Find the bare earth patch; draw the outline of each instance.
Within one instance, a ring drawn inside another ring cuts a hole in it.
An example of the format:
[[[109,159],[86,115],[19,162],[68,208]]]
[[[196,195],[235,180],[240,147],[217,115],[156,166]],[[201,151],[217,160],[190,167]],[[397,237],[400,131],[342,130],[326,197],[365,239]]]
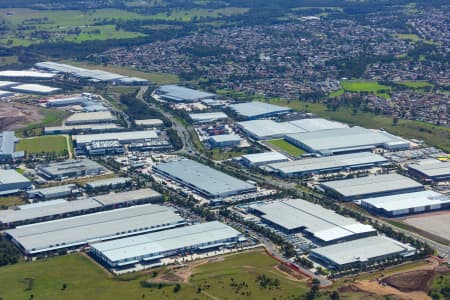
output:
[[[40,113],[38,108],[32,106],[19,103],[0,103],[0,130],[14,130],[22,128],[32,123],[36,123],[42,120],[43,117]]]

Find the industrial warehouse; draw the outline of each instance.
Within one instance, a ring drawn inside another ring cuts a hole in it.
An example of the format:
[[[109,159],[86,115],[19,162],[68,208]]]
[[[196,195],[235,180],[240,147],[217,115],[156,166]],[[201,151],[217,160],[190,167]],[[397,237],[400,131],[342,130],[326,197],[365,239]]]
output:
[[[86,184],[86,188],[91,189],[97,189],[106,187],[115,188],[119,186],[125,186],[130,185],[131,181],[131,178],[127,177],[118,177],[114,178],[110,178],[104,179],[88,182]]]
[[[159,266],[162,265],[162,259],[166,258],[187,252],[191,253],[210,251],[222,247],[231,247],[246,240],[242,234],[234,229],[224,224],[217,221],[182,227],[163,231],[98,243],[93,244],[90,251],[92,255],[111,268],[121,268],[133,266],[137,264],[147,265],[147,267]]]
[[[227,119],[228,117],[225,113],[221,112],[211,112],[209,113],[193,113],[189,114],[189,116],[193,123],[206,123],[218,121]]]
[[[309,152],[324,155],[342,154],[354,152],[371,150],[377,147],[382,147],[389,150],[397,150],[408,149],[410,145],[407,141],[383,131],[371,130],[356,126],[349,128],[342,128],[292,134],[286,136],[286,140],[291,143]]]
[[[0,227],[5,228],[10,228],[23,225],[48,221],[80,215],[84,215],[96,212],[143,204],[159,202],[162,200],[162,195],[150,189],[143,189],[113,194],[102,195],[84,199],[68,201],[63,199],[59,199],[18,206],[14,209],[0,210]]]
[[[11,87],[12,91],[24,93],[35,94],[48,95],[56,93],[61,91],[61,89],[44,85],[36,84],[22,84]]]
[[[78,187],[74,184],[68,184],[66,185],[62,185],[51,187],[31,190],[27,192],[27,197],[30,199],[34,199],[38,201],[46,201],[46,200],[59,198],[68,197],[75,195],[79,192]]]
[[[367,152],[360,152],[362,153],[347,154],[325,157],[305,159],[293,161],[269,164],[267,167],[280,175],[284,177],[301,176],[305,176],[309,175],[353,170],[360,169],[366,169],[387,164],[388,160],[382,156]]]
[[[36,68],[49,71],[56,73],[66,74],[74,77],[88,80],[92,82],[108,82],[117,84],[128,85],[137,85],[148,84],[148,80],[139,78],[131,77],[126,76],[104,71],[100,70],[94,70],[77,67],[69,65],[52,62],[39,62],[35,64]]]
[[[52,163],[48,164],[44,164],[37,166],[38,173],[45,177],[52,180],[72,178],[84,176],[89,176],[98,175],[103,173],[107,170],[105,168],[96,162],[88,159],[71,159],[61,162]]]
[[[372,226],[362,224],[351,218],[341,216],[330,210],[326,209],[319,205],[315,204],[299,199],[290,199],[288,200],[259,203],[250,205],[250,209],[252,213],[258,215],[263,221],[280,230],[286,233],[302,233],[309,239],[315,243],[321,245],[326,245],[344,241],[356,239],[377,234],[375,230]]]
[[[239,116],[245,119],[250,120],[255,119],[272,117],[280,114],[284,114],[293,111],[290,108],[266,103],[257,101],[249,102],[229,105],[230,109]]]
[[[135,206],[113,210],[100,212],[58,220],[22,226],[6,231],[6,235],[28,256],[46,255],[50,253],[78,249],[88,245],[90,243],[139,234],[171,228],[177,227],[185,224],[185,220],[173,212],[170,208],[151,204]]]
[[[443,162],[436,160],[432,161],[420,162],[416,164],[412,164],[408,166],[408,173],[422,181],[429,182],[433,182],[450,181],[450,162]]]
[[[139,142],[158,139],[158,135],[156,130],[146,130],[144,131],[130,131],[114,133],[93,134],[87,135],[74,135],[73,139],[76,143],[77,146],[81,146],[92,143],[92,142],[97,141],[116,140],[123,144],[128,144],[134,142]]]
[[[30,189],[32,185],[31,181],[16,171],[11,169],[7,170],[3,169],[0,169],[0,195],[4,195],[16,193],[20,191]]]
[[[365,199],[361,201],[361,206],[370,211],[390,217],[427,212],[437,210],[446,209],[450,209],[450,199],[448,196],[429,190],[418,192],[410,193]]]
[[[2,131],[4,132],[0,132],[0,162],[7,162],[12,161],[17,158],[20,158],[24,156],[24,152],[22,151],[15,151],[15,145],[18,139],[16,137],[14,131]]]
[[[323,189],[329,194],[343,201],[350,201],[372,197],[382,196],[406,193],[412,192],[423,191],[424,187],[419,183],[407,177],[397,174],[387,174],[383,175],[373,176],[342,180],[332,181],[321,183],[320,186]]]
[[[66,119],[65,124],[70,126],[73,125],[94,124],[99,123],[113,123],[116,121],[116,117],[111,114],[111,112],[107,111],[102,111],[98,112],[94,112],[76,113],[72,115]]]
[[[383,236],[374,236],[365,238],[336,244],[314,249],[311,250],[310,258],[318,261],[329,269],[339,270],[355,268],[359,268],[363,266],[368,266],[384,260],[406,257],[415,254],[416,249],[404,244]]]
[[[153,166],[153,170],[154,172],[177,182],[180,184],[190,188],[208,198],[215,198],[224,197],[251,192],[255,192],[257,189],[255,185],[235,178],[204,165],[192,160],[183,159],[182,160],[163,163]]]
[[[242,139],[239,135],[233,134],[224,134],[222,135],[214,135],[209,137],[208,142],[212,148],[235,147],[239,146],[242,140]]]
[[[102,133],[118,131],[125,129],[117,124],[109,123],[106,124],[90,124],[70,126],[53,126],[44,128],[44,134],[68,134],[76,132],[79,133],[81,132],[86,133],[97,133],[102,132]]]
[[[250,154],[243,155],[241,158],[242,163],[247,166],[254,167],[265,165],[272,163],[276,163],[285,162],[289,161],[287,157],[284,155],[278,152],[272,151],[274,152],[269,152]]]
[[[165,101],[174,102],[196,102],[205,99],[209,99],[217,97],[215,94],[195,90],[188,88],[175,85],[163,85],[154,91],[154,97]]]

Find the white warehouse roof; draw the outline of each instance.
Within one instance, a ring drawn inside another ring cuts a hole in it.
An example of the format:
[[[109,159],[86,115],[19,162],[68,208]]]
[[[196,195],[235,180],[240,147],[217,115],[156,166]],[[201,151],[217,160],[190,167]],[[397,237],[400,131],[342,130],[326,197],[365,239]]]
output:
[[[288,134],[298,133],[305,132],[305,130],[293,125],[288,122],[276,122],[272,120],[250,120],[252,121],[237,122],[238,126],[242,128],[246,133],[250,135],[254,138],[260,140],[273,139],[277,138],[281,138]]]
[[[54,93],[61,90],[62,89],[58,88],[37,84],[21,84],[10,88],[12,89],[12,90],[20,92],[30,93],[47,94]]]
[[[111,140],[118,140],[121,142],[127,142],[143,140],[150,140],[158,138],[157,131],[153,130],[146,130],[144,131],[129,131],[125,132],[105,133],[100,134],[78,135],[74,135],[73,138],[79,144],[85,144],[90,143],[94,141]]]
[[[241,103],[229,105],[229,107],[239,115],[248,118],[253,118],[271,116],[292,111],[289,107],[285,107],[271,104],[257,101]]]
[[[323,257],[337,265],[344,265],[357,262],[364,262],[388,255],[402,254],[413,250],[415,249],[411,247],[389,238],[382,236],[374,236],[336,244],[310,250],[312,253]]]
[[[208,113],[190,113],[189,116],[193,122],[211,122],[219,120],[227,119],[228,117],[225,113],[221,112],[212,112]]]
[[[313,131],[318,131],[331,129],[344,128],[348,128],[349,126],[343,123],[342,123],[321,118],[313,118],[309,119],[304,119],[292,121],[288,122],[293,125],[301,128],[305,130],[310,132]]]
[[[450,204],[450,197],[430,190],[417,192],[394,195],[387,196],[371,198],[362,200],[362,206],[369,206],[387,211],[393,211],[414,209],[415,208],[429,206],[431,207],[436,206],[440,206],[444,204]]]
[[[359,234],[376,232],[372,226],[360,223],[353,219],[339,215],[332,210],[326,209],[319,205],[315,204],[299,199],[289,199],[291,200],[276,201],[265,203],[260,203],[249,206],[263,214],[262,218],[287,230],[297,230],[301,229],[311,234],[316,238],[326,242],[353,236]]]
[[[131,259],[150,257],[155,256],[180,249],[189,249],[195,246],[208,243],[215,244],[219,241],[238,238],[241,233],[230,227],[217,221],[183,227],[152,233],[99,243],[92,245],[94,252],[99,252],[111,262],[125,261]]]
[[[180,224],[184,223],[184,219],[174,213],[170,208],[156,205],[148,204],[90,214],[58,220],[22,226],[5,232],[12,237],[14,242],[19,243],[28,255],[37,254],[43,252],[61,249],[73,246],[79,246],[89,243],[106,239],[117,238],[134,234],[148,232],[176,226]]]
[[[280,153],[275,151],[271,151],[271,152],[258,153],[254,154],[248,154],[241,156],[251,164],[257,164],[270,163],[276,161],[288,161],[288,158],[284,155]]]
[[[374,194],[382,194],[386,195],[400,193],[401,191],[412,190],[416,191],[423,190],[423,186],[419,183],[407,177],[397,174],[386,174],[384,175],[370,176],[351,179],[332,181],[321,183],[321,186],[333,190],[344,197],[360,197],[364,196],[369,197]]]
[[[97,121],[114,122],[116,119],[116,117],[112,115],[110,111],[100,111],[96,112],[88,112],[76,113],[70,116],[66,119],[66,121],[69,125],[69,123],[74,124],[82,122],[83,123],[87,123],[90,121],[94,122]]]
[[[5,77],[14,78],[12,77],[21,78],[32,78],[47,79],[51,79],[58,75],[51,73],[42,72],[27,70],[16,71],[14,70],[6,70],[4,71],[0,71],[0,77]]]

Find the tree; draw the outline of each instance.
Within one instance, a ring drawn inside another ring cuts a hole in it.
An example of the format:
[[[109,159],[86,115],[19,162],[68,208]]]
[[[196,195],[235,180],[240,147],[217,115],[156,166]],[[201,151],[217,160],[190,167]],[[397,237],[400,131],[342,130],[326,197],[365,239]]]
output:
[[[339,293],[337,291],[333,291],[330,296],[330,300],[339,300],[340,298]]]
[[[181,285],[177,283],[174,288],[173,291],[174,293],[178,293],[181,289]]]

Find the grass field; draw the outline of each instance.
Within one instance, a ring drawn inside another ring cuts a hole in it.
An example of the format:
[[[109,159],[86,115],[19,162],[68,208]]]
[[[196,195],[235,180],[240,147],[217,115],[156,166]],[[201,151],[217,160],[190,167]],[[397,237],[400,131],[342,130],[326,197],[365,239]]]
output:
[[[299,156],[306,153],[307,152],[300,148],[288,142],[283,139],[273,139],[275,140],[270,140],[266,142],[284,151],[293,156]]]
[[[194,268],[193,274],[188,284],[182,283],[179,293],[174,293],[173,284],[159,288],[145,288],[141,286],[141,282],[151,279],[153,270],[148,273],[136,273],[117,278],[113,277],[86,257],[80,254],[74,254],[26,263],[22,262],[15,265],[0,267],[0,298],[9,300],[20,299],[29,299],[31,294],[35,300],[50,299],[56,300],[61,299],[69,300],[90,299],[106,300],[125,299],[248,299],[284,299],[288,296],[304,294],[308,288],[304,282],[298,282],[287,278],[285,274],[278,271],[274,268],[276,261],[260,251],[228,256],[222,261],[212,262]],[[280,281],[280,289],[261,288],[256,280],[258,274],[264,274],[269,277]],[[236,294],[237,287],[232,282],[238,283],[245,282],[249,286],[240,288]],[[62,290],[63,283],[67,285],[66,289]],[[159,273],[165,269],[154,269]],[[201,293],[197,292],[198,287],[201,287]]]
[[[22,150],[29,154],[54,153],[62,154],[67,152],[67,141],[65,136],[39,136],[41,137],[26,138],[20,140],[16,147],[17,150]]]
[[[270,103],[289,107],[301,111],[306,110],[325,118],[350,124],[357,125],[369,128],[383,128],[389,132],[408,138],[424,139],[429,144],[438,147],[447,152],[450,152],[450,128],[435,125],[417,121],[407,120],[399,120],[398,124],[394,126],[391,117],[369,113],[359,112],[354,114],[352,110],[348,108],[342,107],[335,111],[327,110],[326,106],[322,104],[310,103],[306,103],[298,101],[289,101],[277,98],[270,100]]]
[[[375,81],[365,81],[350,80],[346,81],[340,81],[341,85],[345,91],[356,92],[371,92],[375,93],[385,91],[389,91],[391,88],[388,86],[382,85]]]
[[[8,207],[24,204],[25,202],[20,196],[16,196],[12,195],[13,196],[1,196],[0,199],[0,206],[5,208]],[[1,297],[1,293],[0,291],[0,295]]]
[[[188,22],[197,19],[210,17],[211,18],[217,18],[223,16],[227,16],[243,14],[249,10],[248,8],[228,7],[223,8],[215,9],[201,9],[179,10],[175,10],[169,13],[161,13],[154,15],[150,16],[150,19],[163,20]]]
[[[61,63],[64,63],[84,68],[91,69],[97,69],[117,73],[123,75],[143,78],[157,84],[167,84],[178,83],[179,79],[177,75],[173,74],[153,72],[145,72],[130,68],[116,66],[110,65],[107,66],[94,64],[77,62],[71,61],[64,61]]]
[[[419,89],[429,87],[434,87],[434,85],[425,81],[400,81],[402,82],[398,82],[398,84],[403,85],[410,88],[415,89]]]

